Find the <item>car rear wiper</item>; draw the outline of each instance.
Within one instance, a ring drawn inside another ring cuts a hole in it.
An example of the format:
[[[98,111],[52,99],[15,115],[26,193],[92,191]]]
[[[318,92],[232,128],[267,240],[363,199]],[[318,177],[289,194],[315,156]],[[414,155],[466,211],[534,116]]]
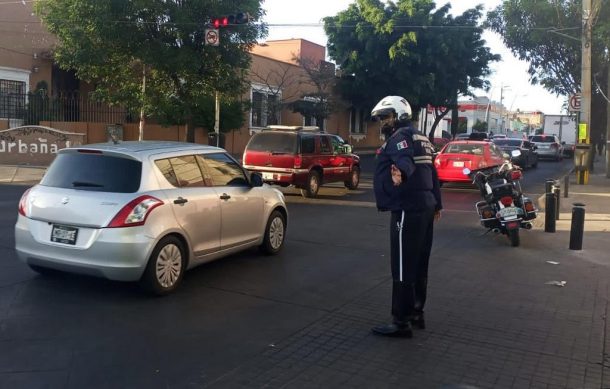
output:
[[[271,155],[278,155],[289,154],[288,152],[282,151],[273,151],[272,150]]]
[[[103,187],[103,185],[95,183],[90,182],[78,181],[74,181],[73,183],[72,181],[72,186],[77,187]]]

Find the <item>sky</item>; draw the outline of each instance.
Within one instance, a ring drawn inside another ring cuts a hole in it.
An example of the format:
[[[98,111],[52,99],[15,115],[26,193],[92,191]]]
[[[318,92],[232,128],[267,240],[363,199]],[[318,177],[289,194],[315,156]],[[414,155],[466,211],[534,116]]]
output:
[[[527,63],[519,60],[505,47],[500,36],[492,31],[485,31],[483,37],[493,54],[501,54],[502,60],[490,66],[492,73],[489,79],[491,83],[491,89],[487,92],[482,90],[474,91],[477,96],[485,96],[496,101],[502,100],[504,107],[509,110],[534,111],[541,111],[546,114],[558,114],[563,113],[562,106],[566,98],[552,94],[540,86],[534,86],[530,84]],[[321,24],[324,17],[335,15],[339,12],[346,9],[353,0],[264,0],[263,7],[266,11],[264,21],[270,25],[267,40],[274,40],[296,38],[302,38],[321,45],[326,46],[327,39]],[[451,0],[436,2],[437,6],[442,5],[448,2],[452,4],[452,14],[460,14],[467,9],[472,8],[479,4],[483,4],[485,13],[500,4],[502,0]],[[307,26],[292,26],[298,24]]]

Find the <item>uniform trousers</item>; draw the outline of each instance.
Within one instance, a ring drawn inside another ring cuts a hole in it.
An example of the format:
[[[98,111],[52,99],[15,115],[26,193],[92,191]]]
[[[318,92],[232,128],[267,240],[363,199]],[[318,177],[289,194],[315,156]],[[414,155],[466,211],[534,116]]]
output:
[[[395,323],[401,324],[411,320],[417,315],[423,313],[424,306],[426,301],[428,269],[433,237],[434,209],[414,211],[393,211],[391,215],[390,237],[391,245],[391,266],[393,282],[392,295],[392,313]]]

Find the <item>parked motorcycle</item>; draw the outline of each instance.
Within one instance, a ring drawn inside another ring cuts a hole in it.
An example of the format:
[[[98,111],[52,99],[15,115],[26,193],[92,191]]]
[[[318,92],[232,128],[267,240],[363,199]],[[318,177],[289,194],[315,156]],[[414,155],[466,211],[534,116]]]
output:
[[[496,233],[501,233],[507,235],[513,248],[520,245],[519,229],[523,228],[528,229],[532,228],[531,220],[536,219],[537,211],[532,200],[523,195],[520,182],[522,175],[521,169],[509,161],[505,161],[502,165],[470,171],[467,167],[462,171],[472,179],[474,183],[479,189],[484,200],[475,204],[482,226]],[[514,159],[520,155],[520,150],[513,150],[511,154]]]

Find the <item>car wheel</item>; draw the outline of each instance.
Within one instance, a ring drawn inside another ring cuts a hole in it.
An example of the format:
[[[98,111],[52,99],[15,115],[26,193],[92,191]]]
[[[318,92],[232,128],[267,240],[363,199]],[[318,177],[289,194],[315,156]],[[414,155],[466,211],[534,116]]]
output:
[[[260,246],[260,249],[266,254],[270,255],[278,253],[282,248],[284,243],[286,230],[286,221],[285,216],[278,210],[272,212],[267,223],[263,242]]]
[[[316,170],[312,170],[309,174],[306,188],[301,189],[301,193],[303,197],[312,198],[316,196],[319,190],[320,184],[320,175]]]
[[[344,183],[346,188],[350,190],[354,190],[358,187],[360,179],[360,168],[356,166],[354,166],[352,170],[352,172],[350,176],[350,180],[345,181]]]
[[[171,293],[178,285],[182,279],[186,268],[185,249],[182,242],[177,238],[173,236],[167,236],[160,241],[155,247],[150,257],[144,273],[140,281],[143,288],[149,292],[158,295],[165,295]]]

